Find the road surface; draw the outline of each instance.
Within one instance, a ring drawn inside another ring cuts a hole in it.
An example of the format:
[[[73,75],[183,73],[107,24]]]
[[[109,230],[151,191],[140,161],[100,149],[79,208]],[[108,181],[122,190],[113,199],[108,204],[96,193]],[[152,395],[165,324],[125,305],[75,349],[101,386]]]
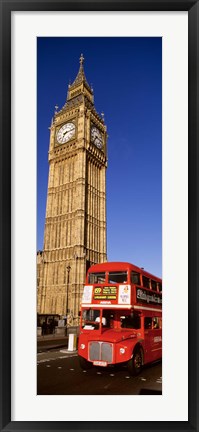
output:
[[[136,377],[132,377],[125,366],[118,367],[99,368],[93,367],[88,371],[80,369],[77,352],[68,353],[67,350],[60,349],[38,352],[37,371],[37,394],[40,395],[129,395],[150,394],[157,395],[162,393],[162,366],[160,362],[144,367],[140,375]]]

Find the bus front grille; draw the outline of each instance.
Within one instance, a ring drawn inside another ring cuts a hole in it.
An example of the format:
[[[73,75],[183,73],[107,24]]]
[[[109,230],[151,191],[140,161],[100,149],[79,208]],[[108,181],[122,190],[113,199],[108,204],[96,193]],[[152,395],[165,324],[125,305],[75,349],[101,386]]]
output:
[[[111,343],[101,342],[90,342],[89,345],[89,360],[92,361],[100,360],[105,361],[109,363],[112,363],[113,355],[113,347]]]

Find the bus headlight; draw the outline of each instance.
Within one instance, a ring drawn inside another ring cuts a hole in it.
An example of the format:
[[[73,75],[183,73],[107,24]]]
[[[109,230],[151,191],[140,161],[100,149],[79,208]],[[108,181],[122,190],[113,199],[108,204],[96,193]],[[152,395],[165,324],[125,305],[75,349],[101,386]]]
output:
[[[120,348],[120,354],[124,354],[125,352],[125,348]]]
[[[81,344],[80,347],[81,349],[85,349],[85,344]]]

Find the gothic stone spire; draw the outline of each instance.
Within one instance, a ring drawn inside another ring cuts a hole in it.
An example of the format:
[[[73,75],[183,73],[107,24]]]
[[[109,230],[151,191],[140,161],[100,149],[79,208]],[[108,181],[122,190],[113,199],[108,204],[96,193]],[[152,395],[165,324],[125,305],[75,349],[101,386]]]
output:
[[[80,62],[80,64],[79,71],[74,81],[70,86],[70,90],[71,90],[83,83],[88,90],[91,91],[91,89],[86,79],[86,78],[83,65],[84,61],[84,58],[82,53],[79,60]]]

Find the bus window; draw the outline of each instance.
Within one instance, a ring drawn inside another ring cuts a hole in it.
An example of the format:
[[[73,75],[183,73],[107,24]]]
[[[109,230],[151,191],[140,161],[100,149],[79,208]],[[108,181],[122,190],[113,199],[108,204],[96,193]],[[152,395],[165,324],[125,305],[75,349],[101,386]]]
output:
[[[102,315],[102,321],[101,319],[102,327],[110,328],[113,328],[114,324],[114,312],[111,310],[103,310]],[[100,316],[98,315],[95,320],[95,322],[99,323],[100,321]]]
[[[157,291],[157,285],[156,281],[152,280],[151,281],[151,286],[152,290]]]
[[[141,325],[141,322],[140,317],[138,313],[133,313],[131,314],[125,314],[121,316],[120,315],[121,324],[121,328],[127,328],[136,329],[140,329]]]
[[[162,284],[160,283],[158,283],[158,291],[161,292],[162,292]]]
[[[151,329],[152,327],[152,318],[150,317],[145,317],[144,320],[144,328],[147,329]]]
[[[152,328],[155,329],[159,329],[159,318],[157,317],[153,317],[152,322]]]
[[[144,287],[149,288],[150,288],[150,279],[144,276],[142,276],[143,284]]]
[[[123,283],[127,282],[127,272],[125,271],[119,271],[121,272],[117,271],[119,272],[109,272],[108,277],[108,283]]]
[[[100,272],[102,273],[89,273],[88,278],[88,283],[93,284],[97,284],[104,283],[105,281],[105,272]]]
[[[88,309],[84,309],[82,312],[82,328],[87,329],[98,329],[99,327],[100,314],[100,310]]]
[[[133,284],[140,285],[140,274],[136,272],[131,272],[131,281]]]
[[[102,316],[102,326],[107,326],[107,321],[106,317]],[[96,323],[100,323],[100,316],[97,316],[97,318],[95,320]]]

